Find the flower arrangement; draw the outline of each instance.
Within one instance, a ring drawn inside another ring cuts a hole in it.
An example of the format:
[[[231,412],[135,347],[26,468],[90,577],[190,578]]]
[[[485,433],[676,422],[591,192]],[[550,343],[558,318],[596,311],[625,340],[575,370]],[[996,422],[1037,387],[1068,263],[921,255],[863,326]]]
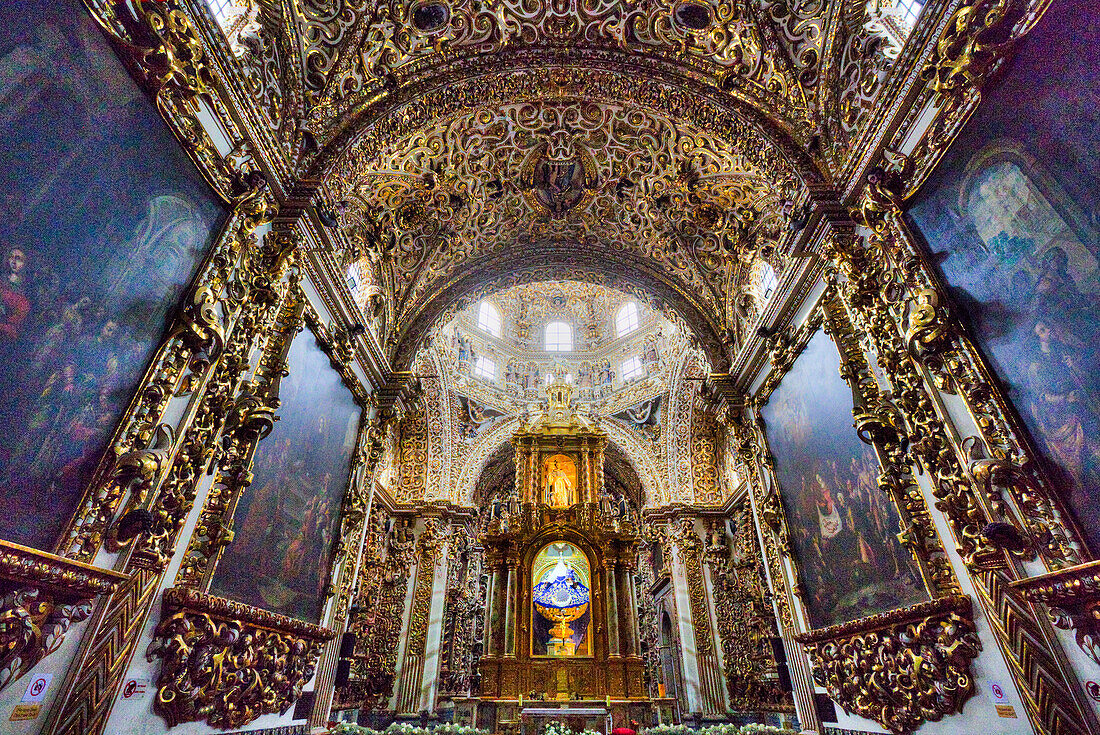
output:
[[[700,731],[698,735],[740,735],[744,732],[741,727],[732,723],[724,723],[706,728]]]
[[[660,725],[655,727],[649,728],[642,731],[641,735],[695,735],[695,731],[684,725]]]
[[[445,723],[435,727],[431,731],[431,735],[490,735],[489,731],[476,728],[470,726],[451,723]]]
[[[794,731],[773,726],[760,724],[737,725],[730,723],[725,723],[698,730],[694,730],[684,725],[662,725],[644,730],[640,735],[798,735]]]
[[[334,728],[329,731],[328,735],[383,735],[379,731],[349,722],[342,722],[337,724]]]
[[[556,720],[551,720],[546,726],[543,735],[575,735],[571,729],[563,722]]]
[[[385,729],[385,735],[429,735],[430,731],[426,728],[421,727],[407,723],[402,723],[394,722]]]

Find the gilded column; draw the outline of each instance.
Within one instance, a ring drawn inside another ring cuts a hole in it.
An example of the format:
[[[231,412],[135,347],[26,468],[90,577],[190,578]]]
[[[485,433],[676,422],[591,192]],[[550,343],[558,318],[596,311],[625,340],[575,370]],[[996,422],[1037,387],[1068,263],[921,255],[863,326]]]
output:
[[[490,656],[499,656],[500,652],[495,621],[499,619],[499,602],[498,597],[500,570],[500,563],[498,558],[489,558],[492,569],[486,593],[486,603],[485,618],[483,628],[485,640],[484,647],[486,654]]]
[[[639,608],[637,600],[635,581],[635,568],[633,563],[627,561],[624,565],[625,584],[628,618],[629,643],[626,648],[629,656],[641,656],[640,643],[640,632],[638,616]]]
[[[613,559],[606,562],[604,574],[605,580],[607,616],[608,639],[609,657],[615,657],[622,656],[619,636],[617,590],[617,565]]]
[[[515,606],[514,597],[516,589],[515,581],[517,562],[514,557],[509,557],[506,562],[505,607],[504,634],[504,657],[515,658]]]

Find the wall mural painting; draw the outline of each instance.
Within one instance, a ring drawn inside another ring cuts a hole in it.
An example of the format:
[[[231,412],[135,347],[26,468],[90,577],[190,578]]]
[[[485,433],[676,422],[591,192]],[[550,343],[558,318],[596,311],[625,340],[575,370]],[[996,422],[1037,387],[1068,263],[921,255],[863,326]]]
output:
[[[0,507],[0,538],[47,550],[55,546],[164,333],[166,322],[217,231],[223,210],[146,97],[132,81],[79,0],[30,1],[0,5],[0,299]]]
[[[554,542],[541,549],[535,557],[532,566],[532,656],[580,657],[592,655],[590,628],[591,612],[591,595],[590,566],[586,555],[577,547],[567,542]]]
[[[812,628],[823,628],[906,606],[928,599],[915,560],[896,538],[901,526],[897,509],[876,483],[880,468],[873,450],[859,439],[853,425],[851,392],[840,374],[839,351],[824,332],[817,332],[762,409],[779,483],[804,599]]]
[[[577,501],[578,476],[576,464],[569,456],[562,454],[554,454],[543,460],[543,478],[545,502],[550,506],[556,508],[566,508],[574,505]]]
[[[303,332],[293,341],[288,358],[289,375],[281,382],[279,418],[272,433],[259,443],[254,462],[254,480],[242,496],[234,515],[234,538],[219,561],[210,590],[213,594],[312,622],[319,623],[334,550],[334,539],[356,439],[360,408],[310,331]]]
[[[1050,470],[1095,550],[1100,548],[1100,158],[1100,56],[1094,44],[1100,25],[1092,3],[1075,0],[1052,6],[1032,34],[1025,39],[1002,81],[984,93],[982,104],[926,184],[908,216],[931,250],[973,333],[1048,462]],[[1090,17],[1093,34],[1064,34],[1065,23],[1077,23]]]

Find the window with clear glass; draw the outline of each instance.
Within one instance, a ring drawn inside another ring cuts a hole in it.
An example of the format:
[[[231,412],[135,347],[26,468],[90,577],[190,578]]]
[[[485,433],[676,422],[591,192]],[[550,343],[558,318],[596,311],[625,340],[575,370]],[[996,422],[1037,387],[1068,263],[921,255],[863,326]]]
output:
[[[473,371],[475,376],[481,378],[492,381],[495,380],[496,374],[495,362],[487,357],[479,356],[476,359]]]
[[[624,361],[621,365],[621,372],[623,380],[627,381],[639,378],[644,377],[645,373],[640,356],[632,356]]]
[[[490,303],[486,301],[482,301],[479,306],[477,322],[478,328],[496,337],[501,337],[501,317],[499,311]]]
[[[616,329],[618,337],[622,337],[630,333],[639,327],[639,319],[637,307],[634,302],[629,302],[620,308],[616,316]]]
[[[773,267],[762,261],[757,276],[756,290],[761,304],[766,303],[775,292],[778,286],[778,279]]]
[[[571,351],[573,347],[572,331],[569,325],[564,322],[551,322],[546,326],[545,335],[545,347],[547,351]]]
[[[239,14],[237,3],[232,0],[207,0],[207,4],[218,23],[224,28],[231,24],[233,17]]]
[[[915,23],[924,5],[925,0],[897,0],[897,8],[902,11],[902,17],[903,21],[907,26],[912,27]]]

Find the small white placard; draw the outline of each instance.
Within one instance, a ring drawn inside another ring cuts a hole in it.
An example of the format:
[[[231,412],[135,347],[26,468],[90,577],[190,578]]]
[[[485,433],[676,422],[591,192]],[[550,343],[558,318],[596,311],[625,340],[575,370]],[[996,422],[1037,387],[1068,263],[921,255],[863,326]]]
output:
[[[145,678],[139,678],[137,679],[128,679],[124,684],[121,695],[123,700],[131,701],[143,699],[146,695],[149,687],[149,680]]]
[[[22,704],[40,704],[44,701],[47,689],[53,678],[53,674],[38,674],[31,679],[24,695],[20,702]]]
[[[999,683],[991,683],[991,693],[995,703],[1002,703],[1008,701],[1008,696],[1003,686]]]

